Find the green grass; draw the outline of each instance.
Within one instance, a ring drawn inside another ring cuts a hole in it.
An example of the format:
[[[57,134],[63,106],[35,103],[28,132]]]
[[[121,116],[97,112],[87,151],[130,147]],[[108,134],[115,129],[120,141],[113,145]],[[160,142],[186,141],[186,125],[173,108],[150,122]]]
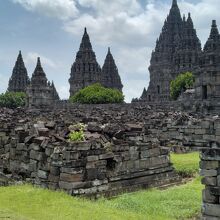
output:
[[[196,175],[197,173],[198,175],[199,166],[199,162],[200,158],[199,157],[199,153],[197,152],[192,152],[194,153],[180,154],[171,154],[171,160],[173,164],[174,167],[178,173],[180,175],[184,177],[191,177]]]
[[[78,220],[100,220],[104,219],[115,220],[134,220],[138,219],[143,220],[164,220],[185,219],[197,216],[200,212],[201,202],[201,191],[203,187],[200,183],[200,178],[198,177],[192,181],[184,185],[173,187],[162,191],[154,189],[150,190],[143,190],[135,193],[125,194],[111,200],[103,199],[96,201],[85,200],[71,197],[62,192],[55,192],[34,187],[29,185],[20,186],[0,187],[0,219],[5,219],[2,217],[8,217],[12,220]],[[181,167],[180,164],[185,161],[178,155],[172,155],[172,159],[175,165]],[[193,158],[192,154],[188,154],[186,155],[181,155],[185,158]],[[195,158],[194,162],[187,166],[192,168],[194,163],[196,163],[198,154]]]

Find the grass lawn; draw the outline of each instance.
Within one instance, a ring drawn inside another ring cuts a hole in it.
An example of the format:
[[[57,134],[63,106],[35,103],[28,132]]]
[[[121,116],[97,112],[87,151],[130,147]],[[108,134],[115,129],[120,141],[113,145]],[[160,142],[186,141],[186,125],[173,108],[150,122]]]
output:
[[[171,154],[171,160],[173,164],[174,167],[178,173],[184,177],[191,177],[197,175],[199,170],[199,160],[200,162],[199,153],[197,152],[192,152],[194,153],[182,154]]]
[[[84,200],[71,197],[61,192],[55,192],[34,187],[27,185],[22,186],[0,187],[0,219],[23,220],[70,220],[68,219],[85,220],[105,219],[118,220],[136,219],[145,220],[161,220],[184,219],[193,217],[199,214],[201,203],[201,194],[202,186],[200,183],[200,178],[196,177],[193,181],[181,186],[174,187],[164,190],[145,190],[120,196],[112,200],[102,199],[95,201]],[[174,164],[182,163],[184,160],[175,158]],[[182,156],[189,159],[193,157],[190,153]],[[194,162],[197,163],[197,156]]]

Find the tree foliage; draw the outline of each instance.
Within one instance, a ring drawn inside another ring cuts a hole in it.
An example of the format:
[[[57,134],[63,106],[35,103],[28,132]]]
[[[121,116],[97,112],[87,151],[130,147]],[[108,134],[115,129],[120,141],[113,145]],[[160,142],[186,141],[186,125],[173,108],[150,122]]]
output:
[[[170,90],[170,94],[172,99],[177,100],[181,93],[182,92],[183,92],[187,89],[192,88],[193,85],[195,81],[195,79],[194,75],[190,72],[186,72],[186,73],[181,74],[176,77],[175,79],[171,81]]]
[[[70,101],[74,103],[89,104],[98,104],[117,103],[121,103],[125,100],[124,99],[123,93],[116,89],[106,88],[101,85],[102,84],[97,83],[92,85],[91,85],[83,89],[82,89],[74,95],[75,96],[70,97]]]
[[[22,92],[5,92],[7,93],[0,94],[0,107],[15,108],[20,107],[24,107],[26,103],[26,94]]]

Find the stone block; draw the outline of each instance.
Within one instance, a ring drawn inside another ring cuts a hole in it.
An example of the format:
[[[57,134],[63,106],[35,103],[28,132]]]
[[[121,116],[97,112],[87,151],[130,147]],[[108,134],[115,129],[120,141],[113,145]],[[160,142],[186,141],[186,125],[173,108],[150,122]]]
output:
[[[110,159],[108,158],[113,158],[114,156],[115,155],[111,152],[105,154],[99,155],[99,159],[101,160]]]
[[[95,168],[89,168],[91,169],[87,169],[86,172],[86,179],[90,180],[94,180],[97,179],[98,175],[98,170]]]
[[[69,190],[74,189],[87,188],[91,187],[92,183],[91,185],[91,182],[69,182],[59,181],[59,187],[62,189]]]
[[[49,135],[49,129],[47,128],[38,128],[38,132],[39,136],[48,137]]]
[[[195,129],[195,134],[198,135],[203,135],[207,133],[206,130],[207,129],[203,129],[201,128],[199,129]]]
[[[60,168],[59,167],[51,166],[50,167],[50,174],[57,176],[60,175]]]
[[[77,160],[79,157],[79,152],[73,151],[66,151],[64,152],[63,153],[63,158],[68,161],[71,160]]]
[[[75,174],[82,174],[83,173],[83,169],[81,168],[77,168],[65,167],[61,167],[61,171],[62,173]]]
[[[217,178],[217,184],[220,188],[220,175],[218,175]]]
[[[200,175],[206,177],[212,177],[217,176],[217,170],[211,169],[212,170],[207,170],[204,169],[200,170]]]
[[[215,129],[215,135],[219,136],[220,134],[220,128],[216,128],[218,129]]]
[[[54,176],[56,175],[49,174],[48,179],[49,182],[53,182],[58,183],[60,179],[60,177],[58,176]]]
[[[18,143],[17,146],[16,150],[18,150],[22,151],[27,150],[27,146],[23,143]]]
[[[203,169],[209,170],[210,169],[217,169],[219,166],[219,161],[202,161],[204,160],[200,161],[200,168]]]
[[[201,220],[219,220],[219,218],[217,217],[207,216],[203,215],[201,218]]]
[[[60,176],[60,181],[69,182],[81,182],[83,179],[83,174],[73,174],[61,173]]]
[[[42,170],[38,170],[37,175],[39,178],[43,179],[47,179],[48,177],[48,172]]]
[[[40,145],[35,143],[33,143],[29,145],[29,149],[36,151],[39,151],[40,149]]]
[[[214,203],[212,204],[218,203],[218,196],[216,196],[212,194],[211,193],[209,188],[207,188],[202,191],[203,198],[203,202],[208,203]]]
[[[87,156],[87,160],[88,162],[95,161],[99,160],[99,156],[93,155],[91,156]]]
[[[37,161],[35,160],[30,159],[29,167],[29,171],[32,172],[36,171],[37,169]]]
[[[202,211],[204,215],[210,216],[213,217],[218,217],[219,220],[220,216],[220,205],[218,204],[213,204],[203,203]]]
[[[202,184],[203,184],[207,186],[216,186],[217,184],[217,178],[215,177],[206,177],[202,178],[202,182],[201,180]]]
[[[210,187],[210,193],[213,195],[220,196],[220,187]]]
[[[42,161],[44,157],[44,153],[32,150],[30,152],[30,158],[35,160]]]

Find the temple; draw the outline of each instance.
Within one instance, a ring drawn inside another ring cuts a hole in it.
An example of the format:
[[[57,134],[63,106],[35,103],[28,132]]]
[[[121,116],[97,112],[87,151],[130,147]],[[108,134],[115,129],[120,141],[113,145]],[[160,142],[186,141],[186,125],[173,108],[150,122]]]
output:
[[[27,88],[28,103],[28,107],[41,107],[52,106],[55,102],[55,101],[59,100],[59,98],[58,94],[54,85],[54,83],[51,84],[47,79],[46,75],[41,65],[41,62],[39,57],[38,56],[37,63],[37,64],[33,74],[31,78],[31,80],[30,84]]]
[[[199,100],[208,100],[213,101],[220,100],[220,62],[219,64],[220,58],[220,37],[218,29],[215,20],[213,20],[210,35],[206,43],[205,44],[203,51],[200,58],[200,68],[198,68],[195,74],[196,75],[195,90],[195,98]]]
[[[173,0],[172,6],[170,10],[169,14],[164,23],[161,34],[157,40],[155,49],[152,53],[149,70],[150,74],[150,81],[149,86],[147,91],[142,94],[141,100],[146,101],[161,102],[170,100],[170,83],[178,74],[189,71],[193,71],[198,67],[199,63],[199,57],[201,53],[201,45],[200,41],[197,36],[190,13],[189,12],[187,20],[185,16],[181,17],[180,11],[176,0]]]
[[[117,90],[122,91],[123,86],[121,80],[120,75],[119,77],[118,69],[116,65],[113,57],[111,53],[110,48],[108,48],[108,52],[106,57],[105,60],[104,64],[102,68],[102,74],[103,82],[102,82],[105,87],[119,89]]]
[[[70,84],[70,96],[74,95],[78,91],[83,88],[89,85],[96,83],[100,83],[104,86],[118,89],[121,91],[123,86],[121,82],[120,76],[119,76],[117,67],[109,49],[104,65],[102,70],[96,59],[96,56],[91,44],[89,36],[85,27],[84,35],[83,35],[79,50],[77,53],[75,61],[72,66],[71,71],[69,82]]]
[[[26,89],[30,81],[27,72],[27,70],[24,63],[22,56],[21,51],[19,51],[19,56],[18,54],[17,60],[13,69],[12,75],[10,79],[9,80],[8,89],[6,89],[10,92],[26,92]]]

